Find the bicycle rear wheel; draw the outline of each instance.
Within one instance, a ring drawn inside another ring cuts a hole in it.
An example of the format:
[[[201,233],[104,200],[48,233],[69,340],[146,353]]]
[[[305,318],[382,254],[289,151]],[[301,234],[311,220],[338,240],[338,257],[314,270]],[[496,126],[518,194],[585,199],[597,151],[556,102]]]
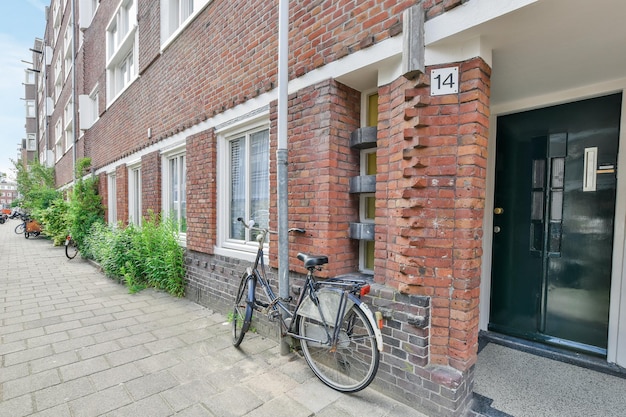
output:
[[[75,241],[72,239],[68,240],[70,241],[66,241],[65,246],[65,252],[66,256],[68,259],[72,259],[76,256],[78,252],[78,248],[76,245]]]
[[[25,223],[20,223],[20,224],[16,226],[14,230],[16,234],[23,234],[25,231]]]
[[[255,285],[254,278],[247,273],[243,274],[235,300],[232,316],[232,341],[234,346],[238,348],[250,326],[252,318],[253,310],[252,305],[254,298]]]
[[[299,316],[299,334],[302,338],[300,342],[305,359],[312,370],[323,383],[338,391],[345,392],[357,392],[368,386],[375,377],[379,364],[379,354],[373,329],[366,315],[357,304],[353,304],[341,320],[338,343],[334,348],[327,340],[327,335],[323,323],[319,320],[311,317]],[[332,326],[328,326],[328,330],[331,336],[334,330]]]

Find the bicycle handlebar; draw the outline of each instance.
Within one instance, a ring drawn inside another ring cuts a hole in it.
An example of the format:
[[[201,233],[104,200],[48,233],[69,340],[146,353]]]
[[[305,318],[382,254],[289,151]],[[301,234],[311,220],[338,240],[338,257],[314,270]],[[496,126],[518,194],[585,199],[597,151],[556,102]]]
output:
[[[252,230],[255,230],[264,232],[272,234],[277,234],[278,232],[277,231],[273,231],[268,228],[265,228],[255,227],[255,221],[251,219],[250,220],[246,222],[242,217],[238,217],[237,220],[243,224],[245,228]],[[292,232],[305,233],[305,229],[299,228],[289,228],[287,233]]]

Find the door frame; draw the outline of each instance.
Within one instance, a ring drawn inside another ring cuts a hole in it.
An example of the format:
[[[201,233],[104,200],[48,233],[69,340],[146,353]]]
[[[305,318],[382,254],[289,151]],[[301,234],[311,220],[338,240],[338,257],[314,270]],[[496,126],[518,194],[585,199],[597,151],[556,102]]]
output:
[[[618,165],[614,233],[614,237],[609,319],[609,331],[607,343],[607,362],[626,367],[626,230],[626,78],[587,86],[571,90],[549,94],[491,107],[488,150],[488,157],[485,206],[483,225],[483,251],[482,264],[479,329],[487,331],[490,311],[492,253],[493,239],[493,213],[495,186],[495,155],[497,118],[504,115],[616,93],[622,92],[622,103],[618,152]]]

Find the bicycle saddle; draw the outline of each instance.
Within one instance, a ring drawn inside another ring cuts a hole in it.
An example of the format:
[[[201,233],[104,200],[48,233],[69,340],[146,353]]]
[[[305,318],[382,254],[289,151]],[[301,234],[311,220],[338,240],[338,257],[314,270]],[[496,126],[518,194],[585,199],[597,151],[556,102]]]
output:
[[[297,258],[304,262],[304,267],[308,269],[308,268],[312,268],[316,266],[323,265],[328,263],[328,257],[323,255],[315,256],[309,255],[302,253],[298,253]]]

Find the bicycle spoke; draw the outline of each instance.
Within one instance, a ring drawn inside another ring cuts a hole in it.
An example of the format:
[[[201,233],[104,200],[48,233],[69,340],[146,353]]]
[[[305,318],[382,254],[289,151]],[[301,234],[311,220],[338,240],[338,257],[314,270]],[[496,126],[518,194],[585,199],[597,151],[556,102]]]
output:
[[[342,321],[338,337],[334,347],[329,343],[321,343],[322,338],[319,336],[325,331],[322,323],[308,317],[301,316],[299,330],[302,337],[316,340],[301,339],[301,344],[305,358],[313,371],[325,384],[337,390],[345,392],[354,392],[365,388],[373,379],[377,371],[379,360],[379,355],[373,330],[365,315],[358,306],[354,305]],[[333,334],[334,328],[328,327],[329,333]]]

